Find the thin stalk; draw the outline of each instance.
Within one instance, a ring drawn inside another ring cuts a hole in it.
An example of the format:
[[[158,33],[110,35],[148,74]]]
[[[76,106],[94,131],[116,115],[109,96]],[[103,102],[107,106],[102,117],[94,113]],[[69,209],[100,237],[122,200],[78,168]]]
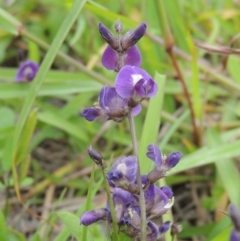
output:
[[[128,117],[130,128],[132,142],[134,155],[137,159],[138,164],[137,177],[137,183],[139,191],[139,202],[141,213],[141,241],[145,241],[146,239],[146,210],[145,203],[144,192],[142,188],[142,182],[141,178],[140,165],[139,160],[137,143],[135,127],[134,120],[132,113],[130,112],[128,116]]]
[[[188,103],[189,109],[190,109],[190,113],[192,121],[194,134],[194,141],[197,146],[200,146],[201,143],[200,142],[201,139],[199,130],[197,126],[196,121],[195,115],[191,98],[188,90],[184,79],[181,71],[179,67],[176,59],[173,53],[172,49],[170,49],[167,51],[171,59],[173,65],[177,73],[179,79],[182,85],[184,94]]]
[[[113,232],[112,236],[114,241],[118,241],[119,239],[118,232],[118,228],[116,215],[114,206],[113,199],[112,199],[110,190],[106,176],[106,173],[104,165],[102,165],[101,168],[103,176],[103,180],[105,188],[107,195],[109,205],[112,219]]]
[[[177,73],[177,75],[182,85],[184,94],[186,98],[190,111],[193,127],[194,137],[194,141],[197,146],[200,146],[200,142],[201,138],[200,139],[200,134],[196,121],[195,115],[191,98],[189,93],[183,76],[179,67],[175,56],[173,51],[174,43],[174,38],[172,34],[171,29],[169,25],[168,20],[164,6],[164,5],[163,1],[156,1],[156,7],[159,11],[159,15],[160,25],[162,28],[164,36],[164,41],[165,49],[168,54]]]

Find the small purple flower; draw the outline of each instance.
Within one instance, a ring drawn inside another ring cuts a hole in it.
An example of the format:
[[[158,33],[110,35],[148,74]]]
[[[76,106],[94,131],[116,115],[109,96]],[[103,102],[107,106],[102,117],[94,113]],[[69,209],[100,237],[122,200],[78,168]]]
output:
[[[117,187],[113,189],[113,200],[115,208],[116,216],[118,223],[121,222],[125,212],[127,212],[127,207],[131,204],[136,203],[138,199],[132,194],[131,193],[120,188],[117,188]]]
[[[162,166],[163,158],[162,152],[160,150],[155,144],[150,144],[147,149],[149,151],[146,154],[148,158],[152,160],[156,165],[157,166],[157,170],[160,171]]]
[[[130,48],[124,53],[119,53],[116,51],[112,49],[110,45],[108,45],[108,46],[104,52],[102,58],[102,63],[104,67],[110,70],[114,70],[118,72],[123,66],[128,65],[136,66],[140,66],[142,60],[141,55],[139,49],[135,46],[133,46]]]
[[[178,164],[178,162],[179,162],[182,155],[182,153],[180,152],[174,152],[170,154],[169,154],[166,159],[165,161],[164,168],[164,169],[169,170]]]
[[[121,227],[121,231],[122,231],[130,237],[137,237],[140,233],[140,227],[141,223],[140,210],[139,206],[133,203],[131,203],[126,210],[123,217],[121,221],[122,226]]]
[[[140,66],[142,60],[141,55],[138,49],[135,45],[141,38],[145,34],[146,28],[146,24],[144,23],[140,24],[138,28],[132,31],[132,30],[128,31],[122,38],[120,35],[122,31],[122,25],[119,19],[115,24],[115,28],[118,34],[118,37],[115,37],[112,33],[104,24],[100,23],[99,26],[99,31],[105,41],[109,44],[103,54],[102,58],[102,62],[103,66],[110,70],[114,70],[118,72],[124,65]]]
[[[173,196],[173,193],[170,187],[166,186],[164,186],[160,188],[166,195],[170,200]]]
[[[229,207],[229,215],[231,219],[234,226],[234,228],[232,232],[231,231],[230,241],[240,241],[240,211],[236,205],[232,204],[230,204]]]
[[[107,173],[107,178],[111,186],[115,186],[123,188],[125,190],[129,190],[129,186],[130,186],[135,183],[137,174],[137,167],[138,169],[137,162],[137,158],[134,156],[123,157],[125,156],[121,157],[112,165],[112,166],[108,174]]]
[[[38,71],[39,67],[37,63],[33,62],[34,61],[26,60],[28,61],[24,61],[20,66],[17,73],[16,78],[15,78],[17,82],[28,81],[32,81],[36,75]]]
[[[172,206],[174,202],[174,198],[170,199],[168,197],[161,189],[154,185],[155,189],[154,205],[150,211],[150,216],[148,217],[149,219],[159,217],[166,213]]]
[[[109,211],[106,209],[95,209],[97,210],[88,211],[82,214],[80,223],[84,225],[85,226],[91,225],[91,224],[96,222],[100,220],[106,220],[109,215]]]
[[[238,232],[235,230],[234,229],[231,233],[230,237],[230,241],[240,241],[240,232]]]
[[[167,232],[170,228],[170,221],[166,221],[166,222],[162,224],[159,228],[159,234],[162,235]]]
[[[106,116],[107,120],[112,120],[116,122],[121,122],[126,118],[128,114],[131,110],[131,108],[128,105],[128,100],[123,98],[117,94],[117,93],[114,87],[112,87],[104,86],[101,91],[99,97],[99,106],[94,107],[86,108],[81,112],[81,116],[83,116],[86,120],[91,121],[100,116]],[[132,112],[134,116],[138,114],[141,110],[141,105],[138,105],[133,108],[132,108]]]
[[[147,226],[147,233],[146,240],[149,241],[155,241],[157,240],[159,235],[159,231],[157,226],[154,222],[150,221],[148,221]]]
[[[142,99],[147,98],[154,97],[156,94],[158,89],[157,85],[152,78],[147,72],[140,68],[133,66],[126,65],[121,69],[116,78],[116,82],[115,84],[117,93],[123,98],[131,98],[137,102],[140,102]]]

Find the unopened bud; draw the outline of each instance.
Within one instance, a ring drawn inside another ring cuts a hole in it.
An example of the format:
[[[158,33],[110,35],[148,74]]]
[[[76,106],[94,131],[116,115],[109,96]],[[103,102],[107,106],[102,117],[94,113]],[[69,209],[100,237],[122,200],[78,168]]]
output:
[[[126,33],[121,40],[121,45],[123,50],[126,51],[135,44],[142,38],[146,31],[147,25],[145,23],[141,23],[138,28],[133,31],[131,30]]]
[[[101,35],[104,39],[113,49],[117,49],[118,47],[118,42],[116,38],[112,33],[104,24],[100,23],[99,24],[99,31]]]
[[[118,19],[115,24],[115,29],[118,34],[120,34],[122,32],[123,28],[121,21]]]
[[[181,232],[182,230],[182,226],[176,223],[173,223],[171,227],[171,236],[173,236]]]
[[[97,150],[96,150],[92,148],[94,147],[90,146],[88,148],[88,153],[91,159],[98,165],[102,166],[103,164],[103,159],[101,155]]]

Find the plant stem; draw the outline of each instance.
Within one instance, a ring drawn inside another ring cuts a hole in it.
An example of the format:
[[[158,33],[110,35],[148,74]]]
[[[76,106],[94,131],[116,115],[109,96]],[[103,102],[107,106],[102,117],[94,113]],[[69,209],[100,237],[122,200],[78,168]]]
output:
[[[112,199],[110,190],[106,177],[106,173],[104,165],[102,165],[101,168],[103,176],[103,180],[105,188],[107,195],[109,205],[112,219],[113,232],[112,235],[113,241],[118,241],[119,239],[118,232],[118,228],[116,215],[114,206],[113,199]]]
[[[128,116],[128,117],[130,128],[132,142],[134,155],[137,159],[138,164],[137,177],[137,183],[140,194],[139,195],[139,202],[141,213],[141,241],[145,241],[146,239],[146,212],[145,203],[144,192],[142,188],[142,183],[141,176],[139,159],[138,155],[138,151],[136,135],[135,126],[133,116],[131,112],[130,112]]]

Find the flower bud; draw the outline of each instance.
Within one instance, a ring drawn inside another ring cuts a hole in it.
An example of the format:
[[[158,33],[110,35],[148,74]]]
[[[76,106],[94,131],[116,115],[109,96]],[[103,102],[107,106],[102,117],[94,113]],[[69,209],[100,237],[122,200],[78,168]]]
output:
[[[97,150],[93,149],[94,148],[90,145],[88,148],[88,153],[91,159],[98,165],[102,166],[103,164],[103,159],[101,155]]]
[[[100,23],[99,26],[99,31],[101,35],[108,44],[114,49],[118,49],[119,46],[118,42],[116,38],[112,33],[104,24]]]
[[[120,34],[122,32],[123,28],[121,21],[118,19],[115,24],[115,29],[118,34]]]
[[[144,23],[143,23],[139,25],[138,28],[133,31],[131,31],[131,30],[126,33],[121,40],[121,44],[123,51],[125,51],[127,50],[135,44],[142,38],[146,31],[147,25]]]
[[[182,230],[182,226],[176,223],[173,223],[171,227],[171,235],[173,236],[181,232]]]

